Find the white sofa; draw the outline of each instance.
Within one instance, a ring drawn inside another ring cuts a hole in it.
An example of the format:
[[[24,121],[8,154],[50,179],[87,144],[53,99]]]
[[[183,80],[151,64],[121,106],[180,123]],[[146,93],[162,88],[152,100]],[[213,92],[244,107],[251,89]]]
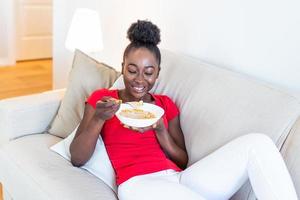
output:
[[[206,64],[196,59],[164,50],[162,54],[162,68],[158,82],[153,91],[169,95],[176,103],[180,109],[181,123],[189,156],[189,166],[227,142],[236,137],[252,132],[258,132],[266,134],[271,137],[280,150],[286,162],[299,196],[300,192],[300,103],[294,98],[285,93],[265,84],[233,72]],[[2,100],[0,102],[0,138],[2,144],[0,148],[0,181],[4,187],[6,199],[26,200],[60,199],[69,199],[110,200],[117,199],[117,195],[102,181],[84,170],[74,167],[66,160],[48,149],[48,148],[62,139],[48,133],[48,127],[56,114],[66,90],[62,89],[33,95]],[[231,199],[256,199],[247,182]]]

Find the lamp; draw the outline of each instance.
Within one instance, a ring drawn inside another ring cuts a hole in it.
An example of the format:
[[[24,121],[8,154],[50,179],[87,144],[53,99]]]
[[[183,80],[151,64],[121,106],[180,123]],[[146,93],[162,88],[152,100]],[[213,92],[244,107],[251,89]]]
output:
[[[94,53],[103,50],[102,33],[100,18],[99,14],[95,11],[90,9],[80,8],[75,11],[67,36],[65,44],[66,48],[73,52],[76,48],[86,53]]]

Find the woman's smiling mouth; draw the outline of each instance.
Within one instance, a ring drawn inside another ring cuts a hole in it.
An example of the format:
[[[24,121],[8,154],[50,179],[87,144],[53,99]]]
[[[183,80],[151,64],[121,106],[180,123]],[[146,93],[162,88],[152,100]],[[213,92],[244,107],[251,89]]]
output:
[[[132,86],[133,90],[138,93],[143,93],[144,92],[146,87],[144,86]]]

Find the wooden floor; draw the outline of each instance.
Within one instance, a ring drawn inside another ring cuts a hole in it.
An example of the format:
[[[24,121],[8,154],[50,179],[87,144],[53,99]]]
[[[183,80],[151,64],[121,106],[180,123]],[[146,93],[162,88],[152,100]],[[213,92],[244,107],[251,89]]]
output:
[[[1,182],[0,184],[0,200],[3,200],[3,195]]]
[[[52,89],[52,62],[51,58],[46,60],[41,60],[27,61],[17,62],[16,66],[4,67],[0,67],[0,99],[18,96],[25,95],[46,91]]]

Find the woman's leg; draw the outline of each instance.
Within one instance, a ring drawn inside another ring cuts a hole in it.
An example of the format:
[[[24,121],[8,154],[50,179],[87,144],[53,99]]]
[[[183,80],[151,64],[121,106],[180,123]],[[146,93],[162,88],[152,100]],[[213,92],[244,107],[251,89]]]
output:
[[[181,200],[185,199],[190,200],[205,200],[200,195],[186,186],[179,184],[178,172],[170,172],[166,171],[162,171],[157,173],[145,175],[134,177],[121,184],[118,189],[118,198],[121,200],[166,200],[170,199],[175,200]]]
[[[197,162],[182,172],[181,171],[180,183],[189,187],[200,194],[206,199],[217,199],[215,200],[229,199],[245,182],[249,178],[252,186],[257,198],[261,200],[283,200],[287,199],[292,200],[296,200],[297,198],[295,190],[289,174],[284,162],[278,150],[270,138],[262,134],[249,134],[238,138],[225,145],[211,154]]]

